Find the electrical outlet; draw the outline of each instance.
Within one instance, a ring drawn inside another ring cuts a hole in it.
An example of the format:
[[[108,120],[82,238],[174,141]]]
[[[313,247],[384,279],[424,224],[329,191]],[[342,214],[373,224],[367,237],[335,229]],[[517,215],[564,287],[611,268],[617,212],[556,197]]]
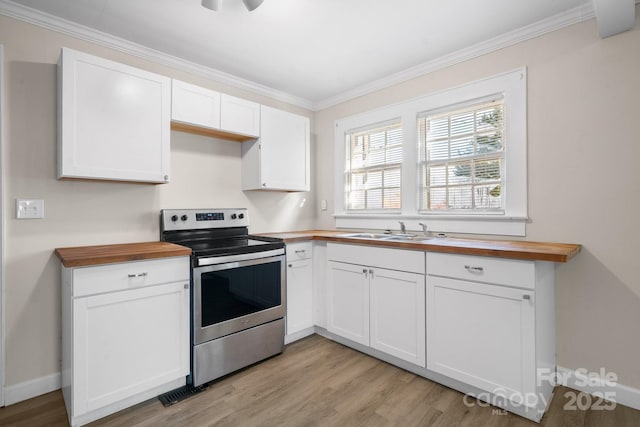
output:
[[[44,218],[44,200],[38,199],[16,199],[16,219],[39,219]]]
[[[322,201],[321,199],[321,207],[322,211],[326,211],[327,209],[327,200],[323,199]]]

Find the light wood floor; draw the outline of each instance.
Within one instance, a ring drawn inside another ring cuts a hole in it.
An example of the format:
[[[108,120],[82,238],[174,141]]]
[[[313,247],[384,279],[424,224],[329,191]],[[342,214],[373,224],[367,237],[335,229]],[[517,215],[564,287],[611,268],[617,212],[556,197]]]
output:
[[[640,427],[640,412],[617,404],[613,411],[579,410],[574,411],[562,410],[568,400],[564,395],[569,389],[557,387],[550,408],[540,424],[490,407],[466,406],[460,393],[318,336],[312,336],[287,346],[284,353],[212,384],[206,391],[165,409],[156,398],[95,422],[93,426],[346,426],[517,426],[551,426]],[[61,392],[57,391],[0,410],[0,426],[67,426],[67,419]]]

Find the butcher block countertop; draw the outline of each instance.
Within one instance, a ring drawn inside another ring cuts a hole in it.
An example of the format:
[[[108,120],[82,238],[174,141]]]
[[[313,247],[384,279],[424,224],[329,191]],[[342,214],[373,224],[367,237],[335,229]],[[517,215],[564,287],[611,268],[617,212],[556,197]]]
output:
[[[568,261],[579,253],[582,245],[574,244],[539,242],[496,240],[491,240],[448,238],[431,238],[425,242],[421,241],[389,241],[370,239],[339,237],[344,234],[353,233],[348,231],[307,230],[306,231],[260,234],[266,236],[280,238],[289,243],[313,240],[320,240],[353,244],[379,246],[459,254],[487,256],[538,261],[546,261],[564,263]]]
[[[191,255],[191,249],[187,247],[165,242],[146,242],[142,243],[114,244],[109,245],[89,246],[61,248],[56,248],[55,253],[65,267],[79,267],[113,263],[135,261],[152,259]]]

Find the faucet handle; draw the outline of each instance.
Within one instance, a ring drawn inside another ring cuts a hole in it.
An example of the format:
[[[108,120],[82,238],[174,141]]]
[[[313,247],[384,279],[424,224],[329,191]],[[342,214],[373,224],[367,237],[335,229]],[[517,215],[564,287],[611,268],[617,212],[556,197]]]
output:
[[[423,233],[426,237],[427,235],[427,224],[421,222],[418,224],[422,227]]]

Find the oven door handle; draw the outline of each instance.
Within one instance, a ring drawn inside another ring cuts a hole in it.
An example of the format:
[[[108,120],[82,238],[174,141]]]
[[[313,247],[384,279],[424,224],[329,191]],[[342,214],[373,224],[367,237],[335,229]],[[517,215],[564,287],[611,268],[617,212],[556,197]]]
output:
[[[197,260],[197,267],[219,264],[223,264],[265,258],[281,255],[285,254],[284,248],[278,249],[265,251],[255,252],[243,254],[210,257]]]

